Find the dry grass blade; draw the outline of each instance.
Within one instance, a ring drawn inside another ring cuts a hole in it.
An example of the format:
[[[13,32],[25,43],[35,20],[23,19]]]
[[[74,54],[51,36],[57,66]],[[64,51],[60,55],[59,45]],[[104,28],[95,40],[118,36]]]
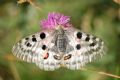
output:
[[[120,6],[120,0],[113,0],[114,2],[119,4]]]
[[[21,79],[18,72],[14,63],[10,61],[10,65],[11,71],[15,80],[21,80]]]
[[[1,58],[4,60],[11,61],[20,61],[22,60],[18,59],[11,54],[7,54]]]
[[[104,72],[97,72],[100,74],[110,76],[116,78],[120,78],[120,76],[108,73]]]
[[[81,70],[85,71],[89,71],[97,73],[103,75],[109,76],[115,78],[120,78],[120,76],[109,73],[101,71],[94,70],[86,69],[85,68]]]

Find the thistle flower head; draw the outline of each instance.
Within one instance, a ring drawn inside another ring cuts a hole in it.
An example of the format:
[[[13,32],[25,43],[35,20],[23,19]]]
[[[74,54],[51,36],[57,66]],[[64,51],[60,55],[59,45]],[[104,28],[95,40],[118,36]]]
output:
[[[65,15],[58,13],[56,13],[52,12],[54,13],[49,13],[48,16],[48,18],[40,21],[42,22],[40,23],[43,29],[55,29],[56,27],[60,25],[61,26],[66,27],[64,28],[69,27],[71,26],[70,21],[70,17],[68,16],[63,16]]]

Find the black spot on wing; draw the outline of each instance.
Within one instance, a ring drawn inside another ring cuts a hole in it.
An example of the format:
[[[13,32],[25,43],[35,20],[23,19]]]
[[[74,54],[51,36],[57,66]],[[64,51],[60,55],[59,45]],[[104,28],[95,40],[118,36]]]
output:
[[[79,44],[78,45],[77,43],[76,48],[78,51],[81,47],[81,45]]]
[[[40,32],[40,38],[43,39],[47,36],[46,35],[43,31],[41,34]]]
[[[76,36],[77,36],[78,39],[81,39],[82,37],[82,33],[81,32],[77,32]]]
[[[42,49],[45,50],[47,48],[46,45],[42,45]]]
[[[88,34],[85,39],[85,41],[89,41],[90,40],[90,36]]]
[[[31,47],[32,45],[29,43],[26,44],[27,47]]]
[[[95,46],[96,42],[95,44],[94,42],[89,45],[91,46]]]
[[[35,37],[33,37],[32,40],[34,42],[36,42],[37,41]]]
[[[28,36],[27,38],[26,36],[25,40],[29,40]]]

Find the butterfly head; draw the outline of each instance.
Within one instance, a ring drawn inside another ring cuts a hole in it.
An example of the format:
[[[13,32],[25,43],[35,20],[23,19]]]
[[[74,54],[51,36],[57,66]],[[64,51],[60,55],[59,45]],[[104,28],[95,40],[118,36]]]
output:
[[[40,24],[42,27],[42,29],[54,29],[67,28],[72,26],[70,22],[70,17],[68,16],[63,16],[65,15],[58,13],[56,13],[52,12],[54,13],[49,13],[48,16],[48,18],[43,20],[42,19]]]

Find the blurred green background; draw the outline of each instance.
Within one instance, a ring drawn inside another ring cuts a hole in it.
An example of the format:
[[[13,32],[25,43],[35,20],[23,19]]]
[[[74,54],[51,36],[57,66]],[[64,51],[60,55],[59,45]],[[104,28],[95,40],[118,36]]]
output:
[[[105,56],[98,62],[91,63],[85,66],[86,69],[91,69],[99,71],[102,71],[110,73],[117,75],[120,75],[120,5],[111,0],[33,0],[35,4],[39,5],[41,9],[41,10],[38,9],[28,3],[18,4],[17,5],[17,0],[0,0],[0,80],[119,80],[119,79],[98,74],[96,72],[77,70],[75,71],[69,70],[65,68],[61,68],[57,70],[50,72],[52,71],[44,71],[39,69],[35,64],[23,62],[16,59],[13,56],[11,51],[13,44],[22,38],[29,35],[40,31],[40,20],[46,18],[48,13],[51,12],[59,12],[65,15],[70,16],[71,16],[71,22],[74,26],[75,27],[82,30],[83,31],[96,35],[105,41],[107,47],[107,51]]]

